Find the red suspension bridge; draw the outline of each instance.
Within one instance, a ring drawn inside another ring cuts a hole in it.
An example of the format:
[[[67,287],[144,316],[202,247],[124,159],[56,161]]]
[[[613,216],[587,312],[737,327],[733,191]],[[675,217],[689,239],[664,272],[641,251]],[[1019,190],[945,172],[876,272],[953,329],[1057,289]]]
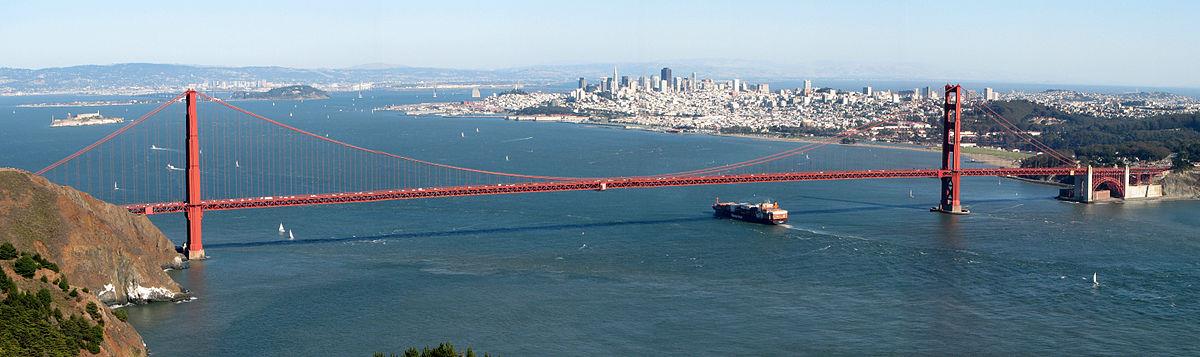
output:
[[[932,210],[952,214],[967,214],[960,200],[961,176],[1084,175],[1091,191],[1105,187],[1121,196],[1129,182],[1147,182],[1167,170],[1160,167],[1116,168],[1081,168],[1073,159],[1058,153],[984,105],[977,106],[1004,129],[1063,164],[1059,168],[961,168],[960,137],[963,106],[967,104],[961,85],[946,85],[941,126],[943,133],[941,167],[918,169],[893,168],[872,170],[850,169],[864,163],[843,159],[842,167],[813,165],[808,153],[893,120],[891,116],[865,122],[834,137],[745,161],[679,172],[609,177],[581,177],[526,174],[449,165],[364,147],[320,135],[256,113],[192,89],[170,99],[112,133],[37,172],[59,183],[74,186],[105,200],[122,204],[135,214],[185,213],[188,222],[186,248],[189,259],[203,259],[202,220],[205,211],[449,197],[550,192],[801,181],[915,178],[935,178],[941,181],[940,200]],[[181,111],[184,120],[158,120],[178,116],[161,114]],[[201,102],[214,104],[206,106],[203,119],[199,109]]]

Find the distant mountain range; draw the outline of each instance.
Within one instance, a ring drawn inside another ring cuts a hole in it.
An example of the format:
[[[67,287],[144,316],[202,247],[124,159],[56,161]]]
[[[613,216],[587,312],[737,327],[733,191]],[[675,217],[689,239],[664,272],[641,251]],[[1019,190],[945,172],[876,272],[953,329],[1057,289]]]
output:
[[[945,77],[913,66],[820,63],[801,66],[786,66],[760,62],[723,60],[690,60],[667,63],[644,63],[543,65],[490,70],[413,67],[376,63],[336,69],[308,69],[268,66],[246,67],[228,67],[141,63],[78,66],[38,69],[0,68],[0,94],[63,93],[86,93],[99,94],[116,92],[172,90],[206,82],[229,81],[260,81],[321,85],[369,82],[395,86],[431,84],[485,84],[521,82],[532,84],[566,83],[583,76],[592,82],[604,76],[611,76],[615,65],[620,75],[638,76],[658,74],[661,67],[672,67],[676,76],[687,76],[696,71],[701,78],[763,80],[781,80],[811,78],[859,78],[892,79],[931,78]]]

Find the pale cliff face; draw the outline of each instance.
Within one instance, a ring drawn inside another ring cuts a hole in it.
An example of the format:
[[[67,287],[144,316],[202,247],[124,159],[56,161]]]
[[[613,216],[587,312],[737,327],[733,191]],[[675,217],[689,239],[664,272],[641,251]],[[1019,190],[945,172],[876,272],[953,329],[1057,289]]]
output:
[[[128,302],[170,300],[179,297],[182,288],[162,270],[166,268],[181,268],[183,263],[173,244],[145,217],[131,214],[120,207],[103,202],[70,187],[60,186],[26,172],[12,169],[0,169],[0,241],[12,242],[19,250],[37,252],[60,266],[72,285],[86,287],[97,295],[100,300],[109,304],[122,304]]]

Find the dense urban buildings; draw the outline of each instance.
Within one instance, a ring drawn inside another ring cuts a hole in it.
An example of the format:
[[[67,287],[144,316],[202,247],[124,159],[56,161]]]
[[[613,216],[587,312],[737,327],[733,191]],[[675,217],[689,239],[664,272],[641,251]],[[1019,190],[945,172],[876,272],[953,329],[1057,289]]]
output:
[[[855,92],[818,86],[811,80],[804,80],[801,88],[783,88],[773,91],[768,83],[750,83],[738,78],[725,79],[699,78],[695,72],[686,77],[673,77],[671,68],[663,67],[658,75],[633,77],[629,75],[620,76],[615,67],[612,77],[602,77],[597,85],[590,85],[583,76],[569,93],[533,93],[498,95],[476,102],[454,103],[432,103],[384,107],[380,110],[399,110],[414,114],[466,116],[471,115],[504,115],[512,119],[610,123],[616,123],[654,130],[781,135],[826,135],[857,128],[884,118],[888,121],[858,134],[874,140],[921,142],[940,135],[933,125],[941,112],[941,88],[930,86],[901,90],[880,90],[868,85]],[[1060,110],[1065,113],[1101,117],[1142,117],[1167,112],[1192,113],[1200,111],[1200,103],[1191,98],[1163,93],[1101,94],[1068,91],[1014,92],[1004,94],[986,87],[981,92],[968,91],[968,101],[1026,100]],[[964,139],[971,142],[973,133],[964,133]]]

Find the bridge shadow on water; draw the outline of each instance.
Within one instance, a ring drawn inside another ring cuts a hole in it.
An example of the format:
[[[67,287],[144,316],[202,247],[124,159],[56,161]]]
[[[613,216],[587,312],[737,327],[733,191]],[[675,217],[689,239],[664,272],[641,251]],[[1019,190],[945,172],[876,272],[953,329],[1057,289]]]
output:
[[[517,227],[506,227],[424,232],[396,233],[366,236],[340,237],[288,240],[278,240],[254,242],[216,243],[205,244],[205,248],[226,248],[249,247],[318,244],[377,240],[382,239],[391,239],[465,236],[489,234],[517,233],[611,227],[647,225],[696,222],[715,219],[710,216],[698,216],[667,219],[651,220],[621,221],[572,224],[563,224]]]
[[[913,200],[920,203],[910,204],[889,204],[874,202],[845,199],[815,196],[798,195],[794,197],[808,199],[835,202],[859,204],[863,206],[838,208],[806,210],[799,210],[786,207],[790,215],[845,213],[890,209],[896,209],[928,211],[930,207],[939,205],[936,199],[929,201],[922,199],[915,199]],[[968,200],[963,203],[969,206],[974,203],[985,203],[1004,202],[1038,200],[1043,198],[1033,198],[1024,197],[1020,198],[985,199],[981,200]]]
[[[715,219],[708,215],[652,220],[639,220],[531,226],[452,230],[444,231],[398,233],[364,236],[319,238],[292,240],[276,240],[252,242],[213,243],[205,244],[206,248],[233,248],[302,245],[365,241],[390,239],[467,236],[490,234],[520,233],[595,228],[616,227],[698,222]],[[840,208],[805,210],[788,209],[792,215],[845,213],[894,209],[926,211],[937,202],[923,202],[911,205],[887,204],[865,201],[813,196],[797,196],[807,199],[857,204],[861,206]],[[1031,198],[1007,198],[1002,199],[975,200],[971,203],[981,203],[1023,201],[1027,201]]]

